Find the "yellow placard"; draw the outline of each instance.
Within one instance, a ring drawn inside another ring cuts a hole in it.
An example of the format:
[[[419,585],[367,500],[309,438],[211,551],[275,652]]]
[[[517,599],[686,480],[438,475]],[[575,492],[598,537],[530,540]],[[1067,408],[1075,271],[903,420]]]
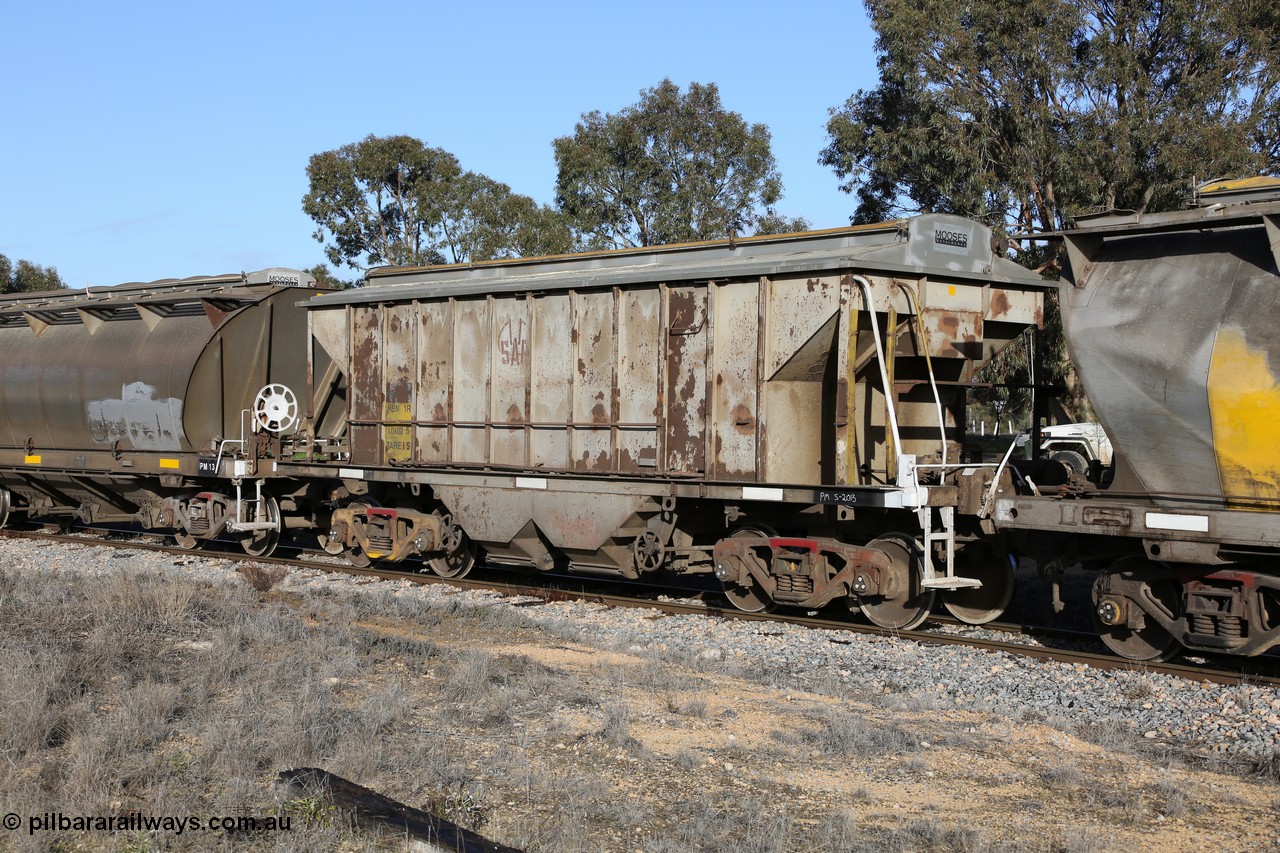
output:
[[[389,425],[383,427],[384,454],[386,460],[406,461],[410,458],[412,449],[412,426],[393,426],[389,424],[399,421],[412,421],[413,410],[411,402],[389,402],[384,405],[384,420]]]
[[[25,464],[41,464],[42,458],[40,455],[25,455],[24,460]]]
[[[159,461],[159,467],[163,469],[180,469],[180,460],[161,458]]]

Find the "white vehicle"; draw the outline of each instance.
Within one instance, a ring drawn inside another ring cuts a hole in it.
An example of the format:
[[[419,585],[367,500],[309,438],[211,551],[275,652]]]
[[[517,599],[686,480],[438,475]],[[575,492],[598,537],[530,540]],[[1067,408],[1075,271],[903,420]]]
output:
[[[1112,460],[1112,444],[1100,423],[1087,423],[1063,424],[1041,428],[1041,456],[1056,460],[1067,466],[1075,474],[1087,474],[1091,462],[1096,459],[1104,467],[1110,465]]]

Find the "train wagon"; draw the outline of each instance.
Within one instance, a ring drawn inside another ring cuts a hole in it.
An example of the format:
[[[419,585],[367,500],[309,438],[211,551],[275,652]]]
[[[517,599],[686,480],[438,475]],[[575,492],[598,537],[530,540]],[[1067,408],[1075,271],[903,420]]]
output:
[[[314,279],[300,271],[276,268],[251,273],[0,296],[0,526],[15,512],[66,524],[124,522],[176,532],[180,542],[189,546],[231,532],[251,554],[266,554],[276,545],[282,524],[278,496],[262,484],[274,475],[273,447],[294,430],[302,407],[290,389],[307,387],[307,317],[298,303],[316,292]]]
[[[1092,593],[1103,640],[1118,653],[1136,659],[1166,658],[1182,648],[1247,655],[1260,653],[1280,641],[1280,336],[1280,179],[1253,179],[1206,186],[1195,209],[1147,215],[1115,213],[1080,219],[1077,228],[1061,234],[1069,259],[1061,292],[1062,317],[1071,358],[1114,449],[1115,461],[1106,479],[1075,480],[1062,489],[999,497],[994,516],[1002,529],[1027,531],[1022,546],[1066,563],[1077,560],[1103,568]]]
[[[1043,317],[1044,280],[1007,258],[1003,241],[979,222],[930,214],[876,226],[525,260],[373,270],[362,288],[314,297],[308,305],[314,367],[308,399],[327,403],[303,417],[316,442],[279,464],[290,476],[338,479],[325,547],[359,562],[421,556],[432,570],[453,577],[470,570],[478,545],[493,562],[636,578],[654,571],[714,573],[735,606],[757,611],[781,602],[812,608],[843,600],[880,625],[905,628],[924,620],[938,592],[960,618],[980,623],[1001,612],[1013,584],[1009,560],[990,535],[991,467],[970,459],[965,446],[965,391],[990,357]]]

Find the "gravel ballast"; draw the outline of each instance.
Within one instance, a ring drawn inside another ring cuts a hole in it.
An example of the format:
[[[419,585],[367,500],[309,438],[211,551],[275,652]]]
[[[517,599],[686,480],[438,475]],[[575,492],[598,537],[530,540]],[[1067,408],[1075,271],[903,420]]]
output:
[[[1225,686],[1136,671],[1105,671],[953,646],[922,645],[906,640],[815,630],[782,624],[725,621],[695,616],[655,617],[654,611],[572,602],[538,603],[486,592],[460,591],[448,586],[389,581],[375,582],[340,574],[307,570],[291,572],[276,588],[284,593],[323,589],[355,595],[385,595],[421,602],[421,606],[484,607],[514,611],[528,625],[602,649],[649,652],[693,668],[751,675],[780,688],[820,689],[834,685],[899,696],[917,706],[984,711],[1011,719],[1122,733],[1205,756],[1275,763],[1280,746],[1280,690],[1256,685]],[[185,555],[10,539],[6,543],[5,571],[38,572],[53,580],[76,574],[100,575],[129,569],[173,573],[204,582],[234,582],[236,563],[213,556]]]

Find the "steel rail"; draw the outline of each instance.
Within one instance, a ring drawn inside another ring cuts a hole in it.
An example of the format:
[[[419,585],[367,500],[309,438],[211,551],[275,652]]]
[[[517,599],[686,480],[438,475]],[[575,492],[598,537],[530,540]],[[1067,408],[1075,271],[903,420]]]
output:
[[[899,631],[871,625],[782,613],[750,613],[716,605],[650,599],[584,589],[587,583],[607,582],[597,578],[583,579],[579,589],[514,582],[500,579],[444,578],[436,575],[286,557],[254,557],[239,550],[184,549],[176,546],[63,533],[2,529],[0,538],[25,538],[91,546],[151,551],[189,557],[273,565],[379,579],[407,581],[424,585],[444,584],[458,589],[496,592],[504,596],[535,598],[546,602],[577,601],[610,607],[652,609],[669,616],[684,615],[739,621],[793,625],[815,630],[906,640],[923,644],[961,646],[1057,663],[1078,664],[1105,671],[1146,672],[1223,685],[1280,686],[1280,677],[1182,664],[1135,661],[1111,654],[1045,647],[922,630]],[[1040,628],[993,622],[979,629],[1025,634],[1044,633]],[[1054,630],[1055,634],[1084,639],[1097,639],[1090,634]],[[961,624],[930,615],[930,621],[946,624]]]

